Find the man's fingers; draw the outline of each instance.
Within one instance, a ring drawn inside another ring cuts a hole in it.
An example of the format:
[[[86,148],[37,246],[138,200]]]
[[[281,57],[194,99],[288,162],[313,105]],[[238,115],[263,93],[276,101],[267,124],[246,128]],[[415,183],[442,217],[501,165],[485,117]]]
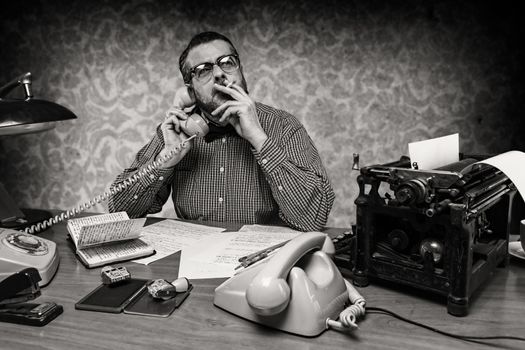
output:
[[[240,86],[236,84],[228,84],[228,88],[229,87],[235,90],[241,95],[248,97],[248,95],[244,89]]]
[[[237,90],[233,88],[236,85],[231,85],[231,87],[227,87],[216,83],[214,84],[214,88],[221,92],[226,94],[230,96],[236,100],[242,100],[244,96],[240,94]]]
[[[178,133],[180,133],[180,128],[181,120],[175,115],[171,115],[167,117],[166,117],[161,126],[162,129],[163,127],[163,130],[172,130]]]
[[[229,106],[229,107],[225,109],[221,117],[218,122],[221,123],[232,118],[233,117],[238,118],[239,116],[240,109],[239,106],[235,105],[231,106]]]
[[[214,116],[215,116],[224,110],[230,105],[230,101],[227,101],[218,107],[213,111],[210,113]]]
[[[180,119],[184,120],[188,118],[188,116],[184,111],[180,109],[175,107],[172,107],[166,112],[165,117],[167,118],[171,116],[176,116]]]
[[[240,106],[242,103],[238,101],[227,101],[225,102],[214,110],[211,114],[214,116],[215,116],[222,112],[227,108],[231,106]]]
[[[168,127],[170,128],[168,129],[174,130],[178,133],[180,133],[180,125],[181,121],[183,121],[187,120],[188,116],[184,111],[180,109],[175,107],[171,107],[165,114],[165,118],[163,122],[163,126]]]

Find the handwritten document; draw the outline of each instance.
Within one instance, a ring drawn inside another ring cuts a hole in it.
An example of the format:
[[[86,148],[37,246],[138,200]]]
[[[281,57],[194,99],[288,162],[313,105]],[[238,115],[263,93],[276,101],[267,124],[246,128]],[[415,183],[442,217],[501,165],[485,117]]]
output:
[[[145,222],[146,218],[134,219],[129,219],[128,215],[124,212],[120,212],[110,214],[96,215],[68,220],[67,228],[77,248],[80,249],[96,245],[103,243],[134,239],[139,237],[140,231]]]
[[[214,256],[208,258],[215,263],[232,264],[234,268],[239,264],[239,258],[254,253],[282,242],[287,241],[298,235],[298,232],[273,232],[251,231],[238,232],[228,241],[226,246]]]
[[[154,249],[139,239],[141,229],[145,222],[146,218],[134,219],[129,219],[128,215],[124,212],[96,215],[68,220],[67,225],[68,231],[76,247],[76,254],[83,263],[89,267],[96,267],[115,262],[148,256],[154,253]]]
[[[238,230],[240,232],[252,231],[255,232],[279,232],[284,233],[293,232],[297,233],[300,231],[297,231],[289,227],[285,226],[270,226],[264,225],[255,224],[251,225],[245,225]]]
[[[291,239],[302,233],[289,228],[270,226],[254,225],[252,226],[245,226],[236,232],[227,232],[223,233],[219,236],[211,236],[201,242],[196,246],[192,246],[182,250],[179,271],[179,276],[196,279],[230,277],[236,273],[235,269],[239,264],[239,258],[259,251]]]
[[[156,254],[142,259],[135,260],[133,261],[145,265],[165,257],[197,243],[208,236],[222,232],[225,228],[212,227],[168,219],[143,227],[141,233],[141,239],[154,247]]]
[[[100,244],[102,242],[110,242],[126,240],[138,238],[140,234],[140,230],[143,226],[146,219],[142,218],[143,219],[132,219],[124,221],[118,221],[102,224],[96,224],[82,227],[80,234],[80,238],[77,245],[78,248],[82,248]]]
[[[88,266],[93,267],[100,266],[110,262],[122,260],[122,258],[131,259],[135,257],[153,253],[153,249],[147,244],[140,239],[128,240],[130,241],[111,243],[100,246],[89,247],[78,251],[77,252],[82,261],[84,261]]]

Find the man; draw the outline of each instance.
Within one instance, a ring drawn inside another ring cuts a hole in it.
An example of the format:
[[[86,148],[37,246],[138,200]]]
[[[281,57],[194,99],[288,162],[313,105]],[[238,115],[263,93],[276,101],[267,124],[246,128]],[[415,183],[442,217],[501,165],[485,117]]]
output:
[[[304,231],[320,230],[325,224],[335,197],[316,148],[304,128],[295,117],[285,112],[253,101],[249,94],[237,51],[229,39],[215,32],[205,32],[194,36],[181,56],[178,64],[186,86],[177,91],[173,106],[167,113],[166,118],[151,141],[139,151],[132,165],[116,178],[114,188],[156,160],[163,160],[176,146],[178,150],[174,156],[121,192],[110,197],[108,205],[110,211],[127,211],[131,217],[138,217],[161,210],[171,191],[177,216],[186,219],[258,224],[284,223],[293,228]],[[210,129],[208,135],[187,141],[189,137],[182,131],[189,114],[196,114],[204,117]]]

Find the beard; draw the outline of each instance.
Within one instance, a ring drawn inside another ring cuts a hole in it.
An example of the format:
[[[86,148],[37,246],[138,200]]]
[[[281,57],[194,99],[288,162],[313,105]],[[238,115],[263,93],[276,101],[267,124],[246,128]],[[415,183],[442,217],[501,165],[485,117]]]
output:
[[[196,103],[200,110],[205,112],[209,114],[226,102],[233,99],[228,95],[222,93],[218,91],[214,91],[211,98],[199,98],[199,96],[196,96]]]
[[[229,123],[226,122],[218,124],[218,120],[222,117],[222,113],[215,116],[210,115],[212,112],[226,102],[234,99],[230,95],[226,94],[214,89],[212,92],[211,96],[205,96],[201,95],[198,91],[195,91],[195,96],[196,104],[199,109],[206,114],[206,118],[213,124],[220,126],[224,126]],[[243,75],[239,85],[243,88],[244,91],[248,92],[245,78]]]

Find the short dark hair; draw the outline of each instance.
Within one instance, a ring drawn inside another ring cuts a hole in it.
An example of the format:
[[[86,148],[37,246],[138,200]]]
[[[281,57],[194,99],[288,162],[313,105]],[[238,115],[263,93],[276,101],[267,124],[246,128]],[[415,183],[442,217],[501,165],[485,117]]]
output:
[[[190,68],[185,66],[186,60],[190,50],[197,46],[211,42],[217,40],[221,40],[228,43],[231,47],[234,54],[238,55],[237,51],[235,47],[231,41],[225,36],[219,33],[215,32],[207,31],[209,32],[203,32],[196,35],[191,39],[187,46],[182,53],[179,59],[179,68],[181,72],[183,79],[186,84],[190,83],[191,79]]]

